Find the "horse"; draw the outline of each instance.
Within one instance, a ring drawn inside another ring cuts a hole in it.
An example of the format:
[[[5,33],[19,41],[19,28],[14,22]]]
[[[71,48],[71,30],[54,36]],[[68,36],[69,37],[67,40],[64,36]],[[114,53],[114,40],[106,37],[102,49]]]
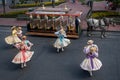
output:
[[[101,30],[101,38],[102,38],[106,37],[105,33],[107,30],[109,26],[109,20],[106,18],[104,17],[100,19],[91,18],[87,19],[87,27],[88,25],[87,30],[87,35],[89,36],[93,35],[92,34],[91,35],[92,31],[97,29],[97,28]]]

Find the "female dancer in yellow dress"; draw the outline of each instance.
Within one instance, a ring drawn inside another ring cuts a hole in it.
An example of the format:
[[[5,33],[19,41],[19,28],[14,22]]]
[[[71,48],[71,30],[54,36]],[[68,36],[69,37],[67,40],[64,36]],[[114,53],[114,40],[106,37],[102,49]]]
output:
[[[12,35],[8,36],[5,38],[5,42],[8,44],[13,45],[17,43],[21,42],[21,41],[17,35],[16,25],[15,27],[14,25],[11,29],[12,31]]]
[[[86,57],[80,65],[80,67],[84,70],[89,71],[89,72],[92,77],[92,71],[95,71],[100,69],[102,65],[102,63],[98,58],[97,60],[98,54],[98,46],[95,44],[92,43],[95,41],[91,40],[88,40],[87,44],[89,44],[83,48],[85,49],[83,50],[86,55]]]

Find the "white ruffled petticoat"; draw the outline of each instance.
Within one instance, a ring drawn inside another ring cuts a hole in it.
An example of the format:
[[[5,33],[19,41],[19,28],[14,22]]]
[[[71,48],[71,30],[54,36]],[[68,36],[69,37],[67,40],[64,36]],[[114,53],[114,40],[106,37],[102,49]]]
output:
[[[13,58],[12,63],[15,63],[15,64],[21,64],[21,63],[24,63],[27,62],[31,60],[31,58],[33,55],[34,54],[34,51],[27,51],[25,53],[22,53],[22,51],[19,52],[15,57]],[[24,55],[23,54],[24,54]]]
[[[95,58],[91,59],[93,60],[93,69],[92,66],[90,58],[85,58],[81,64],[80,63],[80,67],[84,70],[89,71],[94,71],[98,70],[102,67],[102,63],[99,59]]]
[[[5,41],[6,43],[11,45],[12,44],[18,43],[22,41],[16,36],[14,36],[10,35],[12,36],[7,36],[5,39]]]
[[[65,38],[61,40],[63,41],[61,43],[60,38],[57,38],[57,39],[54,44],[53,46],[56,48],[60,48],[65,47],[69,45],[71,43],[69,39]]]

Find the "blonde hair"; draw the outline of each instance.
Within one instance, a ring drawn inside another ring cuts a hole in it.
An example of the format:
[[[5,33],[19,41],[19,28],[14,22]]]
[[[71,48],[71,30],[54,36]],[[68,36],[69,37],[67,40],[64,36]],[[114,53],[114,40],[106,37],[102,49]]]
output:
[[[18,30],[21,30],[22,28],[23,27],[18,27]]]
[[[88,39],[87,44],[93,44],[95,42],[93,40],[89,40]]]
[[[26,36],[22,36],[22,39],[26,39],[27,37]]]
[[[90,48],[90,52],[96,52],[97,50],[98,49],[94,46],[91,46]]]
[[[12,30],[16,28],[16,26],[12,26],[11,29]]]

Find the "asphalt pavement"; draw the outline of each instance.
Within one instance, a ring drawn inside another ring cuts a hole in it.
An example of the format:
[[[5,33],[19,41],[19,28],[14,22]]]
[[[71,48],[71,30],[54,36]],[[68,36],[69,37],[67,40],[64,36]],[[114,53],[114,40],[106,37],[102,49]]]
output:
[[[10,35],[10,27],[8,26],[9,27],[0,26],[0,80],[120,80],[120,58],[120,50],[119,45],[120,47],[120,36],[119,32],[107,32],[107,37],[103,39],[100,38],[100,33],[99,31],[93,32],[93,33],[92,37],[87,37],[86,35],[86,31],[83,31],[79,39],[69,39],[71,40],[71,44],[67,47],[66,47],[64,52],[57,53],[55,48],[53,46],[54,41],[55,43],[56,38],[47,37],[33,36],[27,36],[28,38],[34,45],[31,49],[35,52],[30,62],[27,63],[27,67],[23,69],[20,68],[20,65],[14,64],[11,62],[13,58],[18,52],[19,51],[15,48],[5,43],[4,39],[5,37]],[[90,77],[88,72],[85,71],[81,69],[79,65],[83,60],[85,58],[85,54],[83,52],[83,47],[85,46],[88,39],[93,39],[96,45],[97,44],[99,47],[99,56],[98,58],[102,61],[103,65],[101,69],[97,71],[93,72],[93,77]],[[26,31],[26,28],[23,28],[23,32],[25,35]]]

